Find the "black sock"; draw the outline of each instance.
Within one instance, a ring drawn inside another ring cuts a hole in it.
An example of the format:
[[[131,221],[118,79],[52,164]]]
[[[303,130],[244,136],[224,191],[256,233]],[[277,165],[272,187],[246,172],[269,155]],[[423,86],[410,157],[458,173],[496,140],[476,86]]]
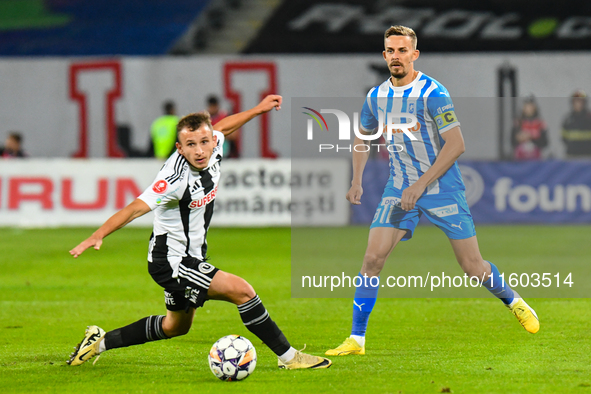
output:
[[[239,313],[247,329],[264,342],[276,355],[280,356],[289,350],[291,346],[282,332],[271,318],[257,295],[255,297],[243,304],[238,306]]]
[[[110,349],[124,347],[141,344],[151,341],[164,339],[168,339],[162,328],[162,321],[164,316],[159,315],[157,316],[149,316],[127,326],[110,331],[105,334],[105,347],[108,351]]]

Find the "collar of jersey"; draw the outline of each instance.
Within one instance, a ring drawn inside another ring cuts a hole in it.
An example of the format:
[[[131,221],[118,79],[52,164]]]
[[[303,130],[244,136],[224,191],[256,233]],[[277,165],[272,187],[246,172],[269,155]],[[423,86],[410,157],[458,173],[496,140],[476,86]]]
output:
[[[412,87],[418,82],[423,75],[423,73],[419,71],[418,72],[417,77],[410,83],[406,85],[398,87],[393,85],[391,81],[391,77],[387,79],[390,88],[394,90],[396,90],[403,91]]]

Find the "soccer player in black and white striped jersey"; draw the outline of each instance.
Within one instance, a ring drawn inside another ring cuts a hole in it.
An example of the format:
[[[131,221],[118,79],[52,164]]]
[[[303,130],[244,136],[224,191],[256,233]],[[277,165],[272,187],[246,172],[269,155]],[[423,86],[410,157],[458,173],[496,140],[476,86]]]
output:
[[[160,171],[152,185],[130,204],[115,214],[87,239],[71,250],[70,254],[76,258],[91,246],[99,250],[104,237],[150,211],[155,213],[153,233],[150,242],[148,257],[148,270],[154,280],[164,289],[167,312],[166,316],[149,316],[129,325],[106,332],[97,326],[90,326],[86,331],[85,336],[67,362],[71,365],[79,365],[107,350],[169,338],[186,334],[191,327],[196,309],[208,300],[221,300],[235,303],[245,326],[277,354],[279,367],[289,369],[311,368],[315,369],[330,367],[331,361],[323,357],[309,355],[296,350],[290,345],[282,332],[271,318],[251,285],[238,276],[222,271],[205,261],[207,249],[206,237],[211,218],[220,175],[224,138],[253,118],[274,109],[280,110],[282,96],[269,95],[254,108],[225,118],[212,127],[209,116],[206,112],[187,115],[180,120],[177,126],[177,152],[172,154]]]

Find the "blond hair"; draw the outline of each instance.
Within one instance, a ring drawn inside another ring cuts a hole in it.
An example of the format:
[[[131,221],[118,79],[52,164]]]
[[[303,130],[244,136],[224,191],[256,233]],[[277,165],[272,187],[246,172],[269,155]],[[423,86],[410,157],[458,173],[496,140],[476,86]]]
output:
[[[413,49],[416,50],[417,48],[417,38],[416,34],[412,28],[407,27],[399,25],[395,25],[397,26],[392,26],[386,30],[384,36],[384,40],[391,36],[405,36],[410,37],[413,45]]]

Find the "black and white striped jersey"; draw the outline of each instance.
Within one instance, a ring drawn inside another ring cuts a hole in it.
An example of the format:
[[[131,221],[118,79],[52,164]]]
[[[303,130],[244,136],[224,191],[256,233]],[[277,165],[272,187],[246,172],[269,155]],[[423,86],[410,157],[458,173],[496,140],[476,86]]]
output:
[[[190,256],[201,260],[205,258],[207,250],[206,236],[213,212],[220,176],[220,164],[223,154],[224,135],[218,131],[213,131],[217,138],[217,145],[214,149],[207,168],[199,171],[192,167],[184,157],[177,152],[173,153],[161,169],[153,183],[138,197],[149,205],[154,212],[154,225],[148,253],[148,261],[167,259],[173,269],[174,277],[178,275],[179,265],[183,257]]]

